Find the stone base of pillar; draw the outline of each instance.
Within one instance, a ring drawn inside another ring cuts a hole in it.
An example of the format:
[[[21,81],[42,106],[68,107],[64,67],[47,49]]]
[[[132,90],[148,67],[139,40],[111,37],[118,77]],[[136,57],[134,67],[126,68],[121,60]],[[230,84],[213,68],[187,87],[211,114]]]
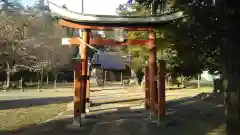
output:
[[[66,125],[66,128],[69,129],[81,129],[82,124],[81,119],[81,117],[80,116],[77,116],[73,117],[73,123],[71,124]]]
[[[86,124],[85,118],[86,116],[86,114],[81,114],[81,116],[77,116],[73,117],[73,123],[71,124],[66,125],[66,128],[69,129],[77,129],[75,130],[81,129],[84,124]]]
[[[176,121],[171,119],[172,118],[166,117],[168,116],[163,116],[151,115],[150,121],[152,122],[150,123],[154,123],[158,126],[156,127],[166,127],[167,129],[167,127],[176,125]]]
[[[84,125],[86,124],[86,113],[82,113],[84,114],[81,114],[81,124]]]
[[[162,126],[166,126],[168,122],[166,118],[166,116],[158,116],[157,119],[157,125],[158,127]]]
[[[90,111],[90,103],[86,103],[86,113],[89,113]]]

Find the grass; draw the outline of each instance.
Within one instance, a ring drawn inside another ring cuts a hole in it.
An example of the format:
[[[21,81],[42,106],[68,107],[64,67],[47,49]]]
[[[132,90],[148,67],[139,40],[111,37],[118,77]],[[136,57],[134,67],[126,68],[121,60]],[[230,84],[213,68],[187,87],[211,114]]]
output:
[[[67,103],[54,103],[56,104],[51,104],[39,106],[30,107],[26,108],[12,109],[4,110],[0,110],[0,132],[15,130],[17,130],[23,127],[34,124],[43,122],[56,116],[61,112],[65,111],[67,108]]]

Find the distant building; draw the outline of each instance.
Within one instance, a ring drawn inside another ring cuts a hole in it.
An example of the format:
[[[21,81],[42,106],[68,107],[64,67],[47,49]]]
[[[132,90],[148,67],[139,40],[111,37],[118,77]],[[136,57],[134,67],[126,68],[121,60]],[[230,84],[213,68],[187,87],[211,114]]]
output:
[[[106,76],[107,81],[120,81],[121,79],[121,74],[123,75],[123,79],[129,79],[131,75],[131,70],[130,68],[124,59],[119,55],[115,52],[107,52],[103,53],[95,53],[91,61],[92,65],[92,68],[96,70],[96,76],[100,79],[104,79],[105,73],[105,71],[107,71]]]

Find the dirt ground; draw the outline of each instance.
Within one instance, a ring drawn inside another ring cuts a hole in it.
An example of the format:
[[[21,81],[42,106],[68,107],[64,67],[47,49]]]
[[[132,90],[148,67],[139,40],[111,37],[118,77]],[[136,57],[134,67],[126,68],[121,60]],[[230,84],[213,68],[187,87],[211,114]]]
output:
[[[73,135],[77,134],[86,135],[126,135],[160,135],[158,134],[167,135],[224,135],[224,115],[222,97],[220,96],[208,96],[208,94],[204,94],[201,92],[210,92],[211,88],[203,88],[199,90],[193,89],[187,89],[167,91],[167,113],[166,117],[162,118],[160,126],[157,126],[155,119],[149,117],[149,113],[143,107],[142,97],[144,97],[144,93],[140,90],[126,90],[126,89],[115,91],[110,90],[106,91],[98,91],[91,94],[93,101],[93,106],[87,115],[81,128],[75,129],[70,129],[66,126],[72,123],[72,109],[63,113],[55,119],[45,123],[37,125],[33,124],[19,130],[13,130],[4,132],[3,135],[54,135],[52,134],[61,135]],[[129,99],[137,97],[135,101]],[[104,99],[108,99],[108,101],[104,103]],[[123,101],[123,97],[127,99]],[[117,99],[122,99],[122,101]]]

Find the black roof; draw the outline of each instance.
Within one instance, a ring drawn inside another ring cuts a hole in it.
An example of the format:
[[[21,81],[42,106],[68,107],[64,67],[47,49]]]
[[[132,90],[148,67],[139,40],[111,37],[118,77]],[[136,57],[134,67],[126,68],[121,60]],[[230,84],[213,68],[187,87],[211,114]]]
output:
[[[106,53],[99,53],[101,54],[96,53],[94,54],[92,59],[91,61],[93,65],[100,65],[101,67],[102,68],[108,70],[124,70],[126,66],[126,64],[122,58],[121,57],[121,56],[116,53],[108,52],[104,52]]]

